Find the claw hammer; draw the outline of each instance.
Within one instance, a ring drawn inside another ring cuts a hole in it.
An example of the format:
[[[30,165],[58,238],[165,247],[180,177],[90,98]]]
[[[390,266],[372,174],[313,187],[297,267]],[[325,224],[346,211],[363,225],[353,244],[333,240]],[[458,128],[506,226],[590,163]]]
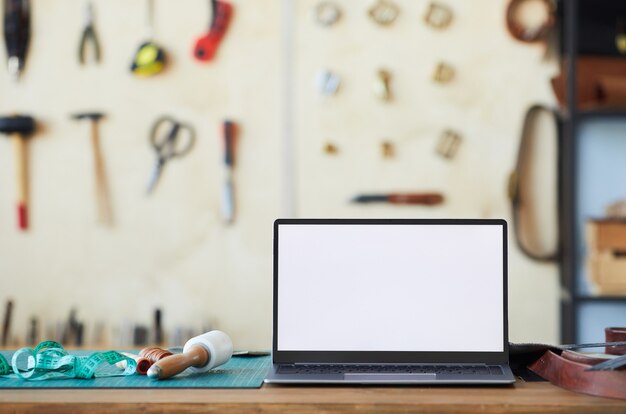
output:
[[[18,192],[17,203],[18,225],[21,230],[26,230],[28,227],[28,174],[26,144],[26,138],[35,131],[35,122],[32,117],[23,115],[15,115],[7,117],[0,117],[0,133],[8,134],[13,142],[15,154],[15,160],[17,179],[17,188]]]
[[[90,121],[91,125],[91,135],[94,165],[95,190],[97,206],[98,220],[103,225],[113,225],[113,216],[108,183],[106,177],[106,172],[104,160],[100,145],[100,139],[98,127],[98,123],[105,115],[99,112],[85,112],[83,113],[72,114],[72,118],[76,120],[81,120],[86,119]]]

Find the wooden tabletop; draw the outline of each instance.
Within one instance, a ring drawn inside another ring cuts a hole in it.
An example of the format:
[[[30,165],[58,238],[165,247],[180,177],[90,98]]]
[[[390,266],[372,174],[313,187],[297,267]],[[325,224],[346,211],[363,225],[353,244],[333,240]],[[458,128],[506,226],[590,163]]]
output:
[[[173,412],[178,413],[338,413],[356,412],[361,413],[465,413],[469,412],[496,413],[504,412],[511,413],[626,413],[626,401],[594,397],[574,393],[555,387],[548,383],[526,383],[518,381],[514,386],[499,387],[358,387],[264,386],[260,389],[160,389],[86,390],[72,389],[0,390],[0,412],[23,413],[41,412],[52,413],[124,413],[128,412],[159,413]]]

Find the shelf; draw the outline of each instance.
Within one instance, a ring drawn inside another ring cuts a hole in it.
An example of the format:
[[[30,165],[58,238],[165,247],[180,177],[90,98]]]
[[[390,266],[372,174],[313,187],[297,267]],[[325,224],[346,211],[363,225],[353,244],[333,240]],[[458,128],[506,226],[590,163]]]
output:
[[[576,116],[581,119],[607,118],[611,118],[626,117],[626,108],[600,108],[596,109],[592,109],[582,110],[577,111]]]
[[[573,301],[580,302],[597,302],[601,303],[622,302],[626,302],[626,296],[621,295],[619,296],[588,296],[585,295],[581,296],[576,296]]]

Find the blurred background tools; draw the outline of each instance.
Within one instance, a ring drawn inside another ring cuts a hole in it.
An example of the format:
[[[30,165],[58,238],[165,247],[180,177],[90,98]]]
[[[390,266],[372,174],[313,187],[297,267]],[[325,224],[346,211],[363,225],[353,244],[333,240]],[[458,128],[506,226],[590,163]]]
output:
[[[91,131],[91,141],[93,153],[93,157],[97,218],[98,222],[104,225],[113,225],[113,214],[110,196],[110,192],[106,172],[105,164],[101,149],[98,124],[100,120],[104,117],[104,113],[94,112],[85,112],[72,115],[72,118],[76,120],[89,120]]]
[[[77,311],[75,308],[71,308],[69,314],[69,315],[62,334],[62,344],[70,344],[79,347],[83,345],[85,327],[84,323],[77,319]]]
[[[194,50],[194,57],[200,61],[211,61],[214,57],[230,23],[233,11],[232,5],[224,1],[210,0],[212,12],[212,15],[208,33],[197,39]]]
[[[30,0],[4,0],[4,35],[7,52],[7,62],[9,75],[16,81],[19,80],[20,75],[24,68],[30,35]]]
[[[224,150],[225,182],[223,190],[222,207],[222,213],[224,220],[228,223],[233,223],[235,216],[235,208],[233,175],[234,171],[235,157],[236,133],[236,127],[235,123],[227,119],[223,124]]]
[[[392,75],[388,70],[384,69],[379,69],[376,73],[372,86],[372,90],[375,97],[382,101],[389,101],[392,99],[391,86],[390,86]]]
[[[17,115],[8,117],[0,117],[0,133],[8,134],[13,142],[15,154],[15,160],[17,180],[17,188],[18,192],[17,203],[18,225],[21,230],[26,230],[28,227],[28,162],[26,142],[27,137],[35,131],[35,120],[29,116]]]
[[[154,313],[154,324],[153,328],[154,334],[154,343],[158,345],[162,344],[164,340],[163,334],[162,319],[162,313],[161,309],[157,308]]]
[[[233,353],[233,346],[232,341],[228,335],[221,331],[214,330],[190,339],[185,343],[182,354],[178,354],[166,357],[158,361],[151,366],[147,373],[148,377],[156,379],[165,379],[171,377],[180,373],[187,369],[192,373],[204,373],[215,367],[222,365],[229,361]]]
[[[149,77],[158,74],[163,70],[165,63],[165,54],[163,50],[160,46],[153,42],[154,34],[154,0],[147,0],[148,38],[139,47],[134,56],[131,68],[132,73],[140,77]]]
[[[95,62],[99,64],[101,55],[100,50],[100,45],[94,28],[93,21],[94,14],[93,9],[93,2],[86,3],[85,14],[85,22],[80,41],[78,55],[80,64],[84,65],[86,60],[85,57],[87,48],[91,48],[93,56]]]
[[[10,333],[13,309],[13,305],[14,307],[13,301],[9,300],[6,303],[5,313],[4,316],[2,328],[2,336],[0,339],[0,344],[4,347],[8,346]]]
[[[187,154],[193,147],[195,139],[195,130],[191,125],[179,122],[175,118],[166,115],[161,117],[154,123],[149,137],[150,143],[157,155],[157,160],[149,181],[147,189],[148,194],[152,193],[160,177],[165,164],[171,159],[181,157]]]
[[[402,204],[425,205],[431,206],[443,203],[444,199],[443,195],[439,193],[391,193],[389,194],[364,194],[355,196],[351,201],[355,203],[368,203],[379,202],[395,204]]]

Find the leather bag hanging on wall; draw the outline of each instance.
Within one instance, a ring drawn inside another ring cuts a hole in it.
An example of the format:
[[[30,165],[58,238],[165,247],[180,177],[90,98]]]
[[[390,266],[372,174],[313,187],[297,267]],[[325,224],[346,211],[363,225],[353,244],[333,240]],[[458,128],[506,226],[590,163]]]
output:
[[[539,139],[533,136],[533,125],[541,114],[547,114],[554,120],[556,132],[555,141],[560,135],[561,124],[558,114],[550,108],[540,105],[533,105],[527,111],[524,119],[515,169],[509,177],[508,190],[511,206],[515,239],[519,249],[528,257],[539,262],[551,262],[559,260],[560,250],[560,242],[557,236],[554,245],[544,250],[537,247],[537,235],[542,233],[541,228],[521,210],[528,205],[527,179],[530,168],[539,168],[532,164],[531,152],[534,144],[533,139]],[[553,167],[556,171],[559,162],[558,158],[553,162]],[[559,229],[555,229],[557,235]],[[556,197],[556,190],[554,196]]]

